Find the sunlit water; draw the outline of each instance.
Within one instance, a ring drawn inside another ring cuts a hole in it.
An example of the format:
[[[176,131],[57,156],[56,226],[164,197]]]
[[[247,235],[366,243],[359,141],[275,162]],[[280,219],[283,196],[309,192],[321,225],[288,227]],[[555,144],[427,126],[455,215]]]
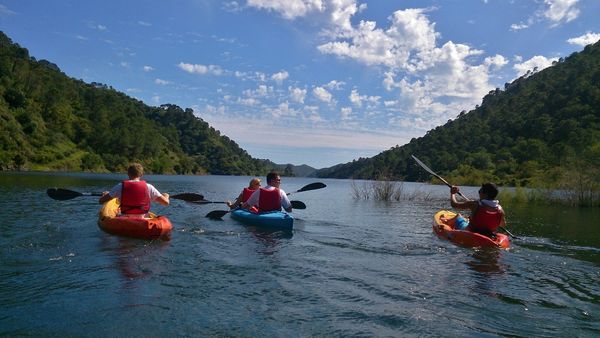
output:
[[[513,240],[510,251],[483,251],[456,247],[437,238],[430,230],[434,211],[449,207],[447,187],[404,183],[404,191],[420,190],[434,199],[385,202],[352,198],[351,181],[283,178],[282,187],[289,193],[317,180],[329,185],[324,189],[293,194],[290,198],[305,202],[308,209],[295,211],[295,230],[290,233],[260,231],[240,224],[226,216],[220,222],[203,217],[208,211],[223,208],[223,204],[193,205],[173,199],[170,207],[155,206],[155,211],[169,216],[175,227],[170,241],[148,241],[116,237],[102,232],[97,225],[98,197],[84,197],[58,202],[44,195],[48,187],[62,187],[83,192],[98,192],[109,189],[123,175],[59,174],[18,174],[0,173],[0,213],[0,335],[45,336],[254,336],[470,336],[575,337],[600,335],[600,213],[595,209],[579,209],[506,207],[510,230],[521,239]],[[148,176],[148,180],[164,193],[197,192],[214,201],[233,199],[248,182],[249,177]],[[476,189],[462,188],[467,195],[474,196]]]

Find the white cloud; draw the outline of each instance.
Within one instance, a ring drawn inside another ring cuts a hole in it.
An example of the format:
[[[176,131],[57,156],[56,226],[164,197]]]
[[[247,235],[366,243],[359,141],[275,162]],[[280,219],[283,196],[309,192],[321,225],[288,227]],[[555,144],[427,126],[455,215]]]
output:
[[[290,97],[292,101],[303,104],[306,96],[307,95],[307,91],[308,90],[295,87],[288,87],[288,91],[290,92]]]
[[[248,97],[266,97],[271,93],[273,93],[273,86],[260,85],[254,90],[245,90],[244,89],[243,94]]]
[[[512,31],[516,31],[529,28],[529,25],[527,24],[521,23],[519,24],[513,24],[510,26],[510,30]]]
[[[152,24],[144,21],[138,21],[137,23],[142,26],[152,26]]]
[[[225,73],[222,68],[218,66],[214,65],[191,64],[187,63],[180,62],[178,65],[179,68],[189,73],[196,74],[200,74],[205,75],[203,74],[221,75]]]
[[[504,66],[508,63],[508,60],[503,56],[498,54],[492,57],[488,57],[484,59],[484,64],[489,67],[500,68]]]
[[[154,82],[155,84],[162,85],[167,85],[171,83],[170,81],[165,80],[158,78],[156,78]]]
[[[545,11],[543,12],[543,16],[551,21],[556,25],[562,22],[569,22],[575,19],[579,16],[580,12],[578,8],[576,8],[577,2],[580,0],[544,0],[544,2],[547,7]]]
[[[278,12],[286,19],[292,19],[304,16],[308,13],[313,11],[317,11],[319,12],[324,10],[324,1],[320,0],[247,0],[247,6]]]
[[[574,45],[584,46],[595,43],[600,40],[600,33],[595,33],[587,32],[587,33],[581,36],[573,38],[568,39],[567,42]]]
[[[271,76],[271,79],[275,81],[276,83],[280,84],[289,77],[289,73],[286,71],[283,71],[276,73]]]
[[[267,108],[264,110],[268,113],[270,113],[273,118],[290,117],[294,117],[300,114],[299,113],[299,112],[289,107],[289,103],[287,101],[279,104],[277,107],[273,108]]]
[[[313,90],[313,95],[319,100],[323,102],[330,103],[332,102],[332,98],[333,98],[332,94],[328,92],[325,88],[321,87],[315,87]]]
[[[161,97],[157,95],[153,95],[155,96],[152,96],[151,100],[156,104],[159,104],[161,99]]]
[[[553,62],[558,60],[558,58],[553,58],[549,59],[543,56],[535,56],[530,59],[526,61],[519,64],[515,64],[513,67],[517,72],[517,76],[525,75],[529,71],[539,71],[545,68],[552,66]]]
[[[333,80],[323,86],[326,88],[332,90],[340,90],[345,84],[345,82],[343,81],[342,81]]]
[[[372,131],[353,127],[346,129],[320,127],[321,124],[299,125],[294,125],[294,137],[290,137],[290,129],[281,125],[282,120],[277,118],[269,120],[262,118],[237,116],[234,120],[224,107],[207,106],[201,109],[195,108],[195,113],[224,134],[240,143],[246,150],[248,145],[273,146],[279,148],[283,147],[288,148],[306,147],[319,148],[327,147],[335,150],[344,149],[356,149],[372,151],[376,153],[397,144],[402,144],[409,141],[411,137],[418,136],[414,134],[403,135],[400,139],[397,134],[379,130]],[[291,114],[299,114],[303,112],[292,110],[285,102],[276,108],[269,111],[273,117],[280,117]],[[310,123],[315,119],[317,108],[313,107],[307,119]],[[260,134],[255,132],[261,130]]]
[[[342,107],[340,111],[340,118],[343,120],[348,120],[350,119],[350,115],[352,112],[352,108],[350,107]]]
[[[260,102],[258,99],[250,97],[251,98],[238,98],[237,103],[247,106],[256,106],[260,104]]]
[[[377,105],[379,101],[382,98],[379,96],[373,96],[361,95],[359,94],[357,89],[353,89],[350,94],[349,97],[350,102],[356,107],[360,108],[361,107],[362,107],[364,101],[368,102],[371,105]]]
[[[143,71],[146,72],[150,72],[154,70],[154,68],[150,66],[145,65],[144,67],[143,65]]]
[[[120,61],[120,66],[126,68],[130,68],[130,64],[128,62],[122,61],[121,63]]]

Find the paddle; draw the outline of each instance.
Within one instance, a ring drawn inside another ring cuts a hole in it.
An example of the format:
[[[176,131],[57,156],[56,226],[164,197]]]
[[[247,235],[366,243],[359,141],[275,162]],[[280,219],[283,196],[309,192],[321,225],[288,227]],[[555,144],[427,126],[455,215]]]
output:
[[[66,189],[60,188],[51,188],[47,189],[47,193],[50,198],[57,200],[69,200],[77,197],[84,196],[102,196],[102,192],[85,192],[83,193]],[[203,200],[204,196],[199,194],[193,193],[182,193],[180,194],[173,195],[169,197],[173,199],[178,199],[186,201],[194,201]]]
[[[205,217],[213,219],[220,219],[226,214],[230,212],[232,210],[216,210],[209,212]],[[305,203],[295,200],[290,201],[291,204],[293,209],[306,209],[306,207]],[[205,201],[207,205],[209,203],[226,203],[224,202],[219,202]],[[201,204],[205,204],[202,200],[197,202],[193,202],[191,203]]]
[[[450,184],[443,178],[437,174],[416,157],[413,155],[411,155],[414,160],[422,167],[431,174],[436,177],[449,187],[453,186]],[[510,236],[515,239],[518,239],[518,237],[512,234],[512,233],[502,226],[498,227],[505,232]],[[459,191],[458,194],[463,198],[468,201],[470,201],[470,199],[466,197]]]
[[[306,204],[301,201],[294,200],[290,201],[291,204],[293,209],[306,209]],[[190,203],[199,204],[225,204],[228,202],[222,201],[215,201],[202,200],[198,201],[190,201]]]
[[[298,190],[288,193],[286,194],[289,195],[295,193],[313,190],[324,188],[327,186],[324,183],[320,182],[316,182],[307,185]]]

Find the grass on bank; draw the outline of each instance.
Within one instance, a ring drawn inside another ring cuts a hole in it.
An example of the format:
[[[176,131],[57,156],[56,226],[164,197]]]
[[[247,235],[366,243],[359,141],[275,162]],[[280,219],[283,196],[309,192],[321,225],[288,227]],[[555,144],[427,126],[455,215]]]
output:
[[[576,180],[568,184],[561,184],[561,188],[557,189],[539,188],[525,188],[521,187],[511,188],[501,188],[497,198],[504,204],[526,204],[549,205],[558,205],[588,207],[600,207],[600,188],[595,181],[581,180]],[[432,201],[440,198],[436,196],[432,196],[431,192],[419,189],[409,191],[405,189],[404,182],[386,180],[368,181],[364,181],[358,182],[353,180],[351,183],[351,192],[354,199],[363,199],[367,200],[372,199],[379,201],[411,201],[415,200],[422,201]]]
[[[378,201],[398,201],[402,200],[411,201],[415,200],[424,201],[429,201],[435,199],[430,192],[418,189],[418,190],[409,191],[405,189],[404,182],[386,180],[368,181],[357,182],[352,180],[351,185],[352,195],[354,199],[363,199],[367,200],[372,198]]]

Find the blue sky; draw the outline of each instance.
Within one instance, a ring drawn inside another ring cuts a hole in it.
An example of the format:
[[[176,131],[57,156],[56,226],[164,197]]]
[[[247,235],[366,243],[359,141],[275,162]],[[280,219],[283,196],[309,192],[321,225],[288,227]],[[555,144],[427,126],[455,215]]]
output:
[[[256,158],[268,158],[277,163],[306,164],[320,168],[375,155],[396,145],[402,145],[480,103],[485,94],[536,67],[540,70],[551,65],[553,60],[567,56],[600,39],[600,0],[448,0],[422,1],[292,0],[213,1],[209,0],[149,1],[82,0],[0,0],[0,29],[37,59],[46,59],[56,64],[69,76],[89,82],[103,83],[153,106],[169,103],[194,110],[196,114],[236,142]]]

